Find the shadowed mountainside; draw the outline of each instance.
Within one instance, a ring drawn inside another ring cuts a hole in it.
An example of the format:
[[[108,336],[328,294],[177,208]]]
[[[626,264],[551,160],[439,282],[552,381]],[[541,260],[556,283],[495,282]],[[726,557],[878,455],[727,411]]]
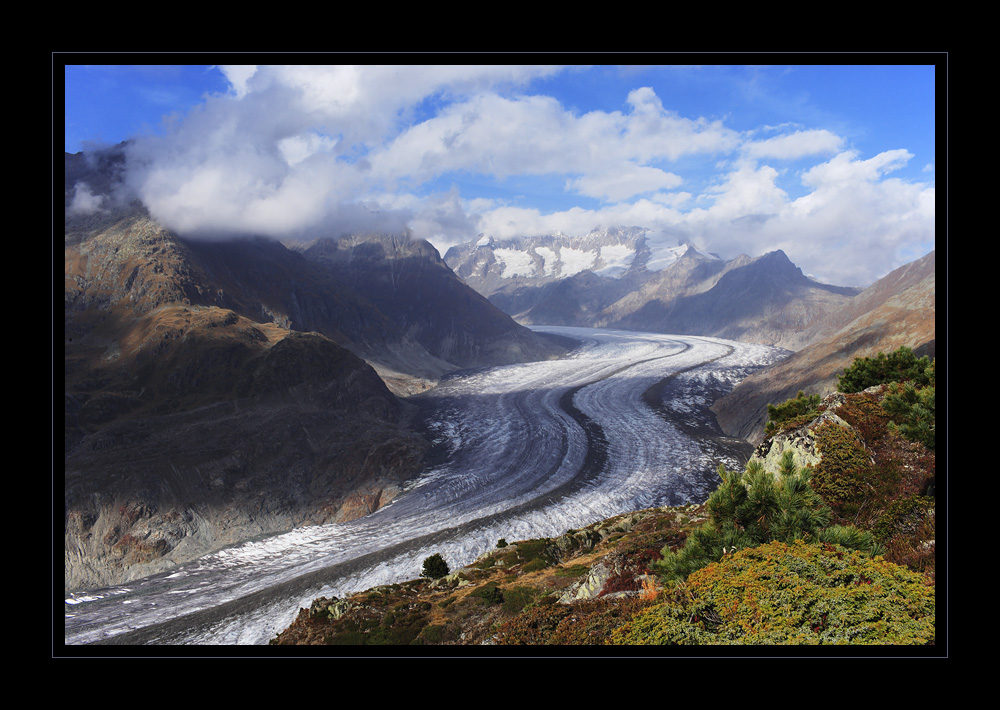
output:
[[[270,239],[255,238],[209,241],[180,238],[156,222],[139,202],[131,201],[121,179],[124,158],[120,147],[96,155],[66,155],[64,312],[65,582],[67,589],[101,586],[145,576],[225,545],[302,525],[352,519],[385,505],[421,467],[427,444],[410,421],[412,410],[397,394],[426,389],[445,373],[461,367],[552,356],[562,349],[513,322],[455,278],[448,300],[438,299],[422,315],[415,307],[427,294],[414,289],[387,294],[380,284],[366,290],[387,310],[386,314],[360,292],[385,263],[394,268],[400,260],[369,258],[369,270],[348,284],[344,273]],[[398,245],[412,251],[403,271],[416,273],[416,289],[427,269],[450,273],[430,246],[402,240]],[[492,330],[465,331],[467,323],[492,324]],[[89,197],[86,209],[76,210],[81,192]],[[438,322],[427,322],[434,307],[443,313]],[[419,340],[435,347],[434,355]]]
[[[397,235],[369,234],[347,236],[337,239],[322,239],[303,245],[289,245],[301,252],[309,262],[323,266],[340,282],[373,304],[377,310],[435,357],[460,367],[509,364],[552,357],[564,352],[563,348],[519,325],[465,283],[447,266],[434,247],[426,241]]]
[[[406,410],[367,363],[325,334],[299,331],[249,314],[260,309],[230,277],[212,281],[213,260],[198,258],[205,245],[189,245],[172,236],[135,208],[90,231],[67,234],[64,338],[65,426],[66,586],[98,586],[142,576],[232,542],[306,523],[357,517],[392,498],[402,481],[417,471],[426,444],[406,426]],[[373,307],[330,296],[326,312],[311,313],[309,303],[325,301],[302,286],[290,300],[320,323],[338,309],[368,313],[368,324],[380,322]],[[372,341],[386,336],[381,329],[358,330]]]

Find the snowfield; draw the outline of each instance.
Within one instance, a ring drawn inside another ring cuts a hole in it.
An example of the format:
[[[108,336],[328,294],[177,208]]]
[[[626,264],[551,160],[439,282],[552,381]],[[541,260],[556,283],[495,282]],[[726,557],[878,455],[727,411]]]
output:
[[[656,505],[700,502],[715,488],[717,457],[695,440],[683,435],[669,419],[703,413],[706,392],[729,389],[751,370],[785,355],[778,349],[711,338],[541,326],[534,329],[578,339],[580,346],[565,359],[459,373],[413,400],[427,413],[430,429],[445,457],[384,509],[353,522],[307,528],[226,549],[167,573],[111,590],[87,590],[66,601],[66,644],[93,642],[175,644],[266,644],[317,596],[340,596],[370,587],[419,577],[423,559],[439,551],[453,570],[470,563],[498,542],[557,535],[620,513]],[[658,412],[643,399],[643,392],[670,377],[672,398]]]

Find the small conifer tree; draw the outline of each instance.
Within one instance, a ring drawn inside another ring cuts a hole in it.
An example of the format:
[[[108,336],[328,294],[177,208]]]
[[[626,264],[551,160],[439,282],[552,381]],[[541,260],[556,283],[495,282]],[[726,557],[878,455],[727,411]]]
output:
[[[795,398],[778,405],[768,404],[767,409],[769,418],[765,426],[765,434],[771,435],[777,432],[783,423],[801,416],[817,414],[821,398],[819,394],[807,395],[800,389]]]
[[[766,471],[758,460],[748,462],[745,472],[728,471],[720,464],[718,471],[722,482],[705,503],[710,518],[689,536],[684,547],[674,553],[667,546],[661,551],[664,558],[651,565],[667,580],[683,580],[692,572],[706,566],[739,549],[755,547],[775,540],[790,543],[799,540],[810,542],[828,541],[868,552],[877,552],[877,546],[871,533],[830,525],[833,513],[809,484],[811,468],[796,468],[790,451],[785,451],[777,477]]]
[[[887,355],[881,351],[873,357],[863,357],[855,358],[851,365],[838,378],[838,391],[845,393],[856,393],[875,385],[910,381],[918,387],[928,384],[930,377],[927,369],[931,364],[927,355],[918,359],[910,348],[903,346]]]
[[[423,561],[422,576],[434,579],[442,578],[448,575],[450,571],[448,564],[438,552]]]
[[[932,360],[925,372],[928,382],[922,388],[911,381],[900,384],[894,384],[882,402],[882,408],[896,420],[890,425],[906,438],[923,444],[931,450],[935,449],[935,391],[936,387],[935,372],[935,364]]]

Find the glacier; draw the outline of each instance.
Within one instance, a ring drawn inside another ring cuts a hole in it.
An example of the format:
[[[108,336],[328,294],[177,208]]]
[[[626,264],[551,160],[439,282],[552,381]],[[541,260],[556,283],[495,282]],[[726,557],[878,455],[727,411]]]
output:
[[[453,569],[469,564],[503,538],[509,541],[554,536],[630,510],[703,501],[717,484],[716,466],[741,464],[734,456],[707,448],[670,421],[706,406],[705,393],[730,388],[751,371],[787,355],[780,349],[713,338],[536,325],[534,329],[574,339],[580,345],[563,359],[457,372],[432,389],[410,399],[423,413],[437,452],[433,464],[388,505],[370,515],[348,523],[306,527],[227,548],[167,572],[111,589],[78,591],[65,600],[65,644],[265,645],[318,596],[342,597],[356,591],[419,577],[423,558],[439,552]],[[674,398],[655,409],[642,396],[653,387],[669,379]]]

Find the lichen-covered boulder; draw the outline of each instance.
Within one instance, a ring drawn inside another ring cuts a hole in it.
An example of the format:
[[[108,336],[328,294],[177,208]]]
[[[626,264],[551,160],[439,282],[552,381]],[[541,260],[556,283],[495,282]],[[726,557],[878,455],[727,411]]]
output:
[[[764,469],[775,475],[779,475],[782,458],[787,450],[792,452],[793,462],[797,468],[817,465],[821,459],[815,430],[823,424],[832,424],[850,430],[851,426],[834,411],[840,403],[836,398],[844,395],[833,394],[824,399],[820,406],[825,410],[816,417],[803,425],[778,433],[764,440],[755,450],[750,459],[762,462]]]
[[[612,576],[613,572],[603,561],[592,566],[587,577],[568,588],[558,599],[559,603],[567,604],[577,601],[596,598],[600,593],[608,579]]]

